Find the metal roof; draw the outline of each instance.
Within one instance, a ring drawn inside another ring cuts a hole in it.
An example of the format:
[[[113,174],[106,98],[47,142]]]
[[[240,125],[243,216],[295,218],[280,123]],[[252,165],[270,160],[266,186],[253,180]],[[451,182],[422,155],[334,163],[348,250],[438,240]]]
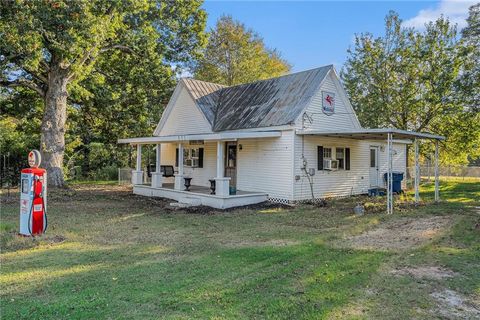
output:
[[[355,130],[331,131],[309,130],[297,130],[296,133],[300,135],[310,135],[330,137],[346,138],[355,139],[362,139],[385,140],[387,139],[387,134],[391,133],[394,139],[411,139],[413,138],[424,139],[445,140],[445,137],[429,133],[425,133],[403,130],[391,128],[379,128],[377,129],[363,129]]]
[[[215,118],[215,109],[218,102],[219,94],[219,90],[226,87],[224,85],[187,78],[183,78],[182,80],[184,84],[190,93],[192,97],[196,102],[203,113],[212,126]]]
[[[333,66],[329,65],[323,67],[265,80],[229,87],[225,87],[220,85],[192,79],[183,79],[185,85],[212,126],[212,131],[219,131],[277,126],[293,123],[301,113],[318,89],[321,83]]]

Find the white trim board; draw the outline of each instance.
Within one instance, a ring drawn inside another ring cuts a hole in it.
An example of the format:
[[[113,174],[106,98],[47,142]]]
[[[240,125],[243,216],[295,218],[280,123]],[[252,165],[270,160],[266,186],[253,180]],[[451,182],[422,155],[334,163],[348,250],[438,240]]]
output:
[[[122,144],[130,144],[134,145],[139,144],[152,144],[156,143],[177,142],[196,140],[218,141],[219,140],[245,139],[254,138],[263,138],[278,137],[282,136],[282,131],[250,131],[248,132],[224,132],[208,134],[177,135],[171,136],[144,137],[121,139],[118,140],[117,143]]]

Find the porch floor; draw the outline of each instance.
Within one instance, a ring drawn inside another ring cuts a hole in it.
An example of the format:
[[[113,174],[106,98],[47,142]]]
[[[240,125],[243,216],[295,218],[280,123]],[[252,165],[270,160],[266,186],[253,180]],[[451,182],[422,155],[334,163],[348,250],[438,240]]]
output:
[[[256,192],[252,192],[237,190],[236,194],[226,196],[212,195],[209,187],[191,185],[190,191],[178,190],[174,190],[174,183],[163,183],[162,188],[157,188],[153,187],[149,184],[135,185],[133,187],[133,193],[140,195],[154,197],[162,197],[171,199],[179,202],[186,203],[190,202],[193,200],[204,205],[222,209],[253,204],[267,201],[268,197],[268,193]]]
[[[193,185],[191,185],[190,188],[189,192],[194,193],[206,194],[210,195],[211,191],[209,187]],[[236,190],[236,194],[230,196],[240,195],[259,194],[259,192],[250,192],[246,191]],[[172,183],[163,183],[162,188],[164,188],[174,190],[174,184]]]

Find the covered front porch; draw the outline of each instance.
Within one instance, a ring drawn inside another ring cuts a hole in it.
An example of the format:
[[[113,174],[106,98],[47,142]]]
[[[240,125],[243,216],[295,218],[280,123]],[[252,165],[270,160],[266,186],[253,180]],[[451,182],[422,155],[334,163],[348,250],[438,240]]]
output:
[[[250,132],[228,132],[196,135],[151,137],[124,139],[117,141],[121,143],[127,143],[137,147],[136,166],[132,173],[133,193],[153,197],[162,197],[178,201],[180,205],[204,205],[222,209],[258,203],[268,200],[268,194],[263,192],[250,192],[246,190],[238,190],[235,183],[236,173],[237,140],[242,139],[252,139],[277,137],[281,136],[281,131],[254,131]],[[151,174],[151,183],[145,184],[144,177],[145,173],[142,164],[142,145],[155,144],[155,170]],[[166,176],[165,165],[172,168],[173,177]],[[202,155],[199,157],[190,157],[193,153]],[[232,166],[231,153],[235,154]],[[176,159],[173,167],[172,158]],[[198,147],[192,149],[192,145]],[[188,155],[188,159],[183,158]]]
[[[133,189],[135,194],[152,197],[161,197],[175,200],[181,204],[193,206],[198,205],[208,206],[220,209],[224,209],[258,203],[263,202],[267,200],[268,194],[264,193],[259,193],[237,190],[235,194],[224,196],[212,194],[210,188],[201,186],[191,186],[189,191],[183,190],[177,190],[174,188],[174,184],[166,183],[161,187],[153,187],[150,185],[134,185]]]

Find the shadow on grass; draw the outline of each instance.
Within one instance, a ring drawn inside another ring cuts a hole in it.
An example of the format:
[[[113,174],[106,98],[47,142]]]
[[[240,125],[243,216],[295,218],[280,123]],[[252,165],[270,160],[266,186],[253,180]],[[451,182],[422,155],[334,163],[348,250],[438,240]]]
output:
[[[45,265],[47,273],[42,281],[31,279],[35,285],[21,285],[15,277],[2,281],[4,286],[12,286],[8,295],[2,294],[3,317],[7,318],[52,319],[66,318],[71,319],[89,318],[174,317],[199,318],[219,317],[236,318],[300,318],[311,317],[320,318],[335,308],[347,303],[355,294],[355,290],[361,287],[377,269],[385,254],[348,250],[335,250],[311,244],[290,246],[279,248],[270,247],[220,250],[204,255],[169,260],[160,258],[158,254],[133,255],[126,249],[113,252],[101,250],[85,250],[81,252],[66,250],[54,250],[43,256],[31,257],[38,268],[42,262],[65,260],[69,262],[59,265]],[[3,273],[16,272],[11,264]],[[48,270],[54,271],[56,276],[48,276]]]
[[[440,181],[440,198],[443,200],[453,202],[464,202],[462,203],[471,202],[480,202],[480,181],[450,181],[446,182],[444,181]],[[427,182],[422,184],[421,189],[421,196],[426,200],[432,201],[434,198],[434,192],[435,186],[433,182]]]

